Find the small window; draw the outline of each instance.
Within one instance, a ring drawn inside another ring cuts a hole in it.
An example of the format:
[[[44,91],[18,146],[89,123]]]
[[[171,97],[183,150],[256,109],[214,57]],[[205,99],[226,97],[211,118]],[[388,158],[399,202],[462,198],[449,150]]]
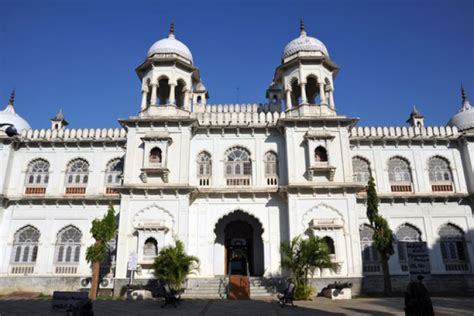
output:
[[[30,226],[26,226],[15,233],[14,238],[12,260],[15,263],[32,263],[36,262],[40,234],[38,230],[34,227]]]
[[[73,226],[67,226],[59,232],[57,236],[56,247],[56,263],[78,263],[80,254],[82,234],[80,230]]]
[[[429,161],[428,165],[429,171],[429,178],[431,183],[448,182],[452,182],[452,176],[451,169],[450,169],[448,161],[440,157],[432,157]]]
[[[388,164],[388,168],[389,178],[390,183],[411,183],[412,180],[411,175],[411,171],[408,163],[405,159],[398,157],[394,157],[389,160]]]
[[[322,240],[326,245],[328,249],[330,255],[335,255],[335,247],[334,242],[332,238],[328,236],[326,236],[322,238]]]
[[[105,173],[106,185],[108,187],[120,185],[121,180],[123,172],[123,159],[119,158],[117,158],[112,160],[107,164]]]
[[[150,151],[149,162],[155,164],[161,164],[162,162],[162,151],[160,148],[156,147]]]
[[[158,248],[157,241],[153,238],[148,238],[145,242],[143,250],[143,256],[148,258],[157,256],[158,252]]]
[[[88,180],[89,169],[89,165],[87,161],[83,159],[75,159],[69,163],[66,171],[66,175],[67,183],[77,186],[84,186],[87,184]]]
[[[202,152],[198,155],[197,159],[197,163],[198,177],[209,177],[211,174],[211,155],[206,152]]]
[[[353,173],[354,181],[360,183],[368,183],[371,173],[370,167],[368,161],[360,157],[353,157],[352,159]]]
[[[47,186],[49,179],[49,166],[50,168],[49,162],[43,159],[36,159],[29,163],[26,174],[27,184],[37,186]]]
[[[315,156],[315,161],[318,162],[327,162],[328,160],[327,152],[325,148],[321,146],[318,146],[315,150],[314,154]]]

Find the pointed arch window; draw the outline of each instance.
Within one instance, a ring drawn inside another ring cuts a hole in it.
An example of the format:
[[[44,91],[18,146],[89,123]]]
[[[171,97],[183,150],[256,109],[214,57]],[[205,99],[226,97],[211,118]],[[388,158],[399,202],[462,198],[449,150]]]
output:
[[[389,180],[391,187],[391,191],[399,193],[402,192],[412,192],[412,179],[410,167],[408,161],[403,158],[399,157],[392,157],[388,162],[388,172]]]
[[[360,236],[360,240],[362,252],[363,273],[379,273],[381,270],[381,265],[379,253],[373,244],[373,235],[374,231],[373,228],[365,224],[361,225],[359,230]]]
[[[371,172],[369,162],[365,159],[357,156],[352,158],[353,176],[355,182],[367,184],[371,175]]]
[[[428,168],[429,178],[432,188],[432,192],[449,192],[453,191],[452,172],[448,160],[441,157],[436,156],[430,158],[428,162]]]
[[[278,185],[278,157],[276,153],[272,151],[270,151],[266,153],[264,162],[265,174],[266,181],[267,185],[272,185],[270,186]]]
[[[89,174],[89,163],[83,159],[79,158],[73,160],[68,164],[66,172],[66,194],[84,194],[87,186]]]
[[[421,242],[421,233],[418,229],[413,226],[409,224],[404,224],[399,227],[396,233],[397,245],[398,254],[400,266],[402,271],[407,272],[409,271],[409,264],[407,247],[407,243]]]
[[[123,170],[124,163],[122,158],[117,158],[112,160],[107,164],[105,174],[105,180],[106,194],[114,194],[118,192],[115,188],[120,186],[122,182]]]
[[[442,258],[445,266],[446,271],[457,272],[464,272],[469,271],[469,263],[464,233],[460,228],[452,224],[445,224],[440,228],[439,233],[439,239],[441,251]]]
[[[151,237],[147,239],[146,240],[144,244],[143,252],[143,256],[146,261],[147,260],[154,259],[158,254],[158,245],[157,240]]]
[[[326,244],[331,260],[335,260],[336,258],[335,245],[334,241],[331,237],[327,236],[326,236],[322,238],[322,241]]]
[[[57,236],[56,247],[56,251],[55,262],[58,264],[79,264],[80,259],[81,241],[82,235],[81,231],[77,228],[73,226],[68,226],[60,231]]]
[[[28,164],[26,175],[26,183],[25,194],[45,194],[46,190],[49,180],[49,170],[50,166],[49,162],[43,159],[35,159]]]
[[[26,226],[17,231],[14,236],[13,250],[11,258],[11,262],[15,264],[31,264],[36,262],[37,257],[38,253],[38,249],[40,234],[39,230],[32,226]]]
[[[198,155],[197,160],[197,173],[198,181],[200,186],[209,186],[210,184],[211,175],[212,171],[212,162],[211,155],[207,152],[203,151]]]
[[[246,186],[250,185],[252,173],[252,165],[250,157],[250,153],[245,149],[241,147],[233,147],[226,151],[226,160],[224,164],[224,168],[226,181],[227,185],[238,186]]]

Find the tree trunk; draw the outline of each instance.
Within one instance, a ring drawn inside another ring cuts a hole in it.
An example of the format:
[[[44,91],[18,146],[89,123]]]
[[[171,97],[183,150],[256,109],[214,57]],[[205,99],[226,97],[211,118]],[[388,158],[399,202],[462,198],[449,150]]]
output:
[[[388,263],[389,257],[383,254],[381,256],[381,261],[383,274],[384,284],[384,295],[390,295],[392,292],[391,278],[389,269],[389,265]]]
[[[91,287],[89,293],[89,298],[93,300],[95,300],[97,296],[99,283],[100,266],[100,262],[98,261],[96,261],[92,263],[92,274]]]

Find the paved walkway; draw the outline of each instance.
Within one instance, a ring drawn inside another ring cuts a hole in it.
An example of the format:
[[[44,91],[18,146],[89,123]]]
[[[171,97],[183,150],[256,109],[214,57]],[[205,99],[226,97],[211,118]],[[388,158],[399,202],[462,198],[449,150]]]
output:
[[[276,301],[268,300],[238,301],[197,299],[187,299],[178,308],[168,307],[164,309],[160,308],[161,301],[150,300],[146,301],[97,301],[93,303],[95,315],[110,315],[114,316],[123,315],[179,315],[240,316],[277,316],[296,315],[300,316],[311,315],[403,315],[403,298],[359,298],[348,301],[334,301],[324,298],[316,298],[314,301],[296,302],[297,308],[289,307],[281,308]],[[50,300],[43,299],[5,300],[0,299],[0,316],[15,315],[63,315],[50,312]],[[433,298],[436,315],[474,315],[474,300],[470,298]]]

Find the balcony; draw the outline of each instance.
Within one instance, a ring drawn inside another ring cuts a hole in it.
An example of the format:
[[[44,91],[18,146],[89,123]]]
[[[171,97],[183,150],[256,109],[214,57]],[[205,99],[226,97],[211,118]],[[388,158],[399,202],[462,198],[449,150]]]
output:
[[[251,181],[251,177],[249,176],[241,176],[239,177],[227,177],[226,180],[226,184],[229,186],[250,186]]]
[[[63,274],[61,275],[68,274],[77,274],[77,266],[75,265],[57,265],[59,266],[55,266],[54,273],[57,274]]]
[[[198,185],[202,187],[209,187],[211,185],[211,181],[210,177],[199,177],[198,180]]]
[[[34,268],[35,266],[31,264],[25,264],[23,265],[12,265],[10,270],[10,274],[22,275],[26,275],[33,274],[34,272]]]
[[[433,193],[434,192],[453,192],[454,190],[453,186],[451,182],[446,182],[448,183],[439,183],[433,184],[431,185]]]
[[[412,184],[410,183],[401,183],[397,184],[391,184],[391,192],[398,193],[409,193],[413,192]]]
[[[453,272],[468,272],[470,269],[469,264],[465,261],[456,261],[452,260],[454,261],[445,261],[445,267],[446,271]]]
[[[330,165],[329,162],[325,161],[316,161],[309,167],[308,174],[309,181],[312,181],[313,177],[317,175],[318,174],[324,174],[330,180],[328,181],[333,181],[335,173],[336,167]]]
[[[39,187],[37,186],[27,186],[25,189],[25,195],[45,195],[46,191],[46,187],[44,186]]]
[[[74,186],[72,187],[66,187],[65,190],[65,194],[68,195],[85,195],[86,191],[86,187],[80,187]]]

